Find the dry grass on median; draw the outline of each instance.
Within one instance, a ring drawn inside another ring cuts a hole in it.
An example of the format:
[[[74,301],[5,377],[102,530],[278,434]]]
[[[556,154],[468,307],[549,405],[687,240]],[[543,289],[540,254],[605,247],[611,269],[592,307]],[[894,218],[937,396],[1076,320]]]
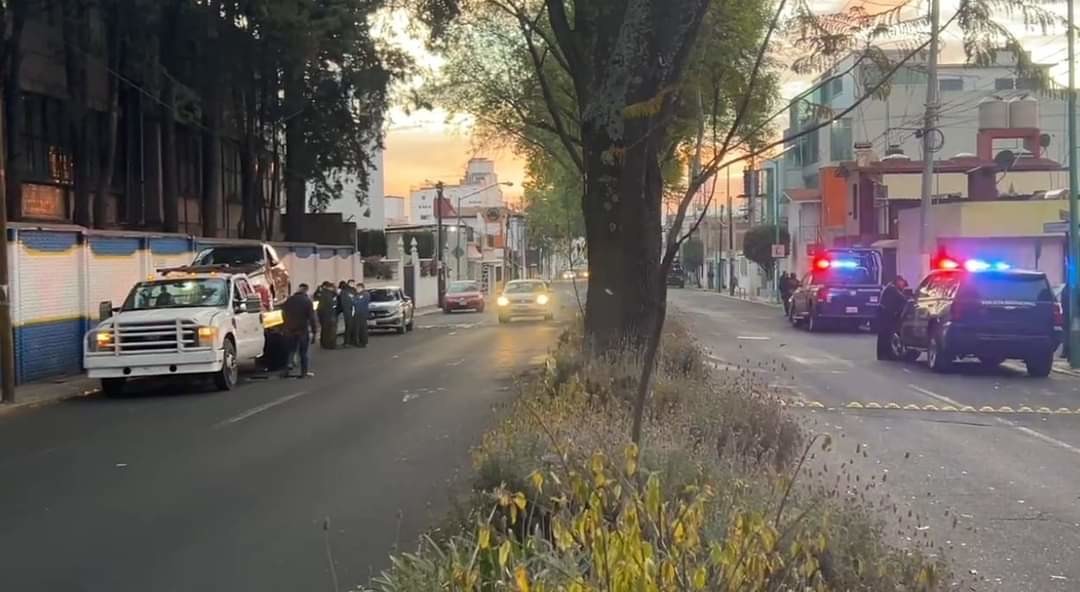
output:
[[[671,322],[664,341],[641,452],[628,442],[632,386],[640,367],[635,359],[584,360],[579,326],[566,331],[543,374],[528,377],[501,424],[490,432],[475,452],[476,476],[473,495],[450,535],[424,538],[416,552],[395,557],[393,568],[376,580],[373,588],[387,592],[406,590],[816,590],[914,591],[944,589],[944,562],[919,552],[895,550],[884,545],[881,525],[868,510],[857,487],[792,486],[806,459],[831,445],[827,437],[809,438],[769,393],[755,385],[749,372],[714,373],[686,328]]]

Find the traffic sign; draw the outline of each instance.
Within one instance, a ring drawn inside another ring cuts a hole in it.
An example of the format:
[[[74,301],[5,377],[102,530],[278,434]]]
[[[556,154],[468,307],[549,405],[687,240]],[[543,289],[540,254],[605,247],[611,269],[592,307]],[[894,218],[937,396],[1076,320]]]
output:
[[[1060,221],[1058,222],[1045,222],[1043,225],[1043,234],[1064,234],[1068,232],[1069,225],[1067,221]]]
[[[773,244],[771,247],[771,254],[774,259],[781,259],[787,257],[786,250],[787,246],[784,244]]]

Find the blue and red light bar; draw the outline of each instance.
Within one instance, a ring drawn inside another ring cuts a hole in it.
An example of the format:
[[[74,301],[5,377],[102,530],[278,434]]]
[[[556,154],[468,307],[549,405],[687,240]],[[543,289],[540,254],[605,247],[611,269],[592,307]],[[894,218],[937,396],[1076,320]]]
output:
[[[940,270],[958,270],[962,269],[969,272],[998,271],[1003,271],[1012,268],[1009,264],[1001,261],[991,262],[979,259],[969,259],[962,261],[949,257],[940,257],[937,261],[935,267]]]
[[[858,267],[858,263],[852,260],[836,259],[820,258],[815,261],[814,266],[817,270],[840,269],[854,269]]]

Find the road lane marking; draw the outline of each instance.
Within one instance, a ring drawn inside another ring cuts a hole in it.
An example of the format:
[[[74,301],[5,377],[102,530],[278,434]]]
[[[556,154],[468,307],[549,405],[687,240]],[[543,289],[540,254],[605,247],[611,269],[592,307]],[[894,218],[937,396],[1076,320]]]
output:
[[[229,425],[237,423],[246,419],[292,400],[308,394],[307,390],[291,394],[247,410],[235,416],[218,423],[213,426],[216,428],[226,427]]]
[[[997,421],[1006,425],[1010,425],[1019,431],[1044,442],[1061,448],[1080,455],[1080,449],[1062,441],[1032,429],[1022,426],[1017,425],[1013,422],[1002,418],[997,418]]]
[[[737,340],[760,341],[766,341],[771,340],[771,337],[765,336],[742,335],[737,336]]]

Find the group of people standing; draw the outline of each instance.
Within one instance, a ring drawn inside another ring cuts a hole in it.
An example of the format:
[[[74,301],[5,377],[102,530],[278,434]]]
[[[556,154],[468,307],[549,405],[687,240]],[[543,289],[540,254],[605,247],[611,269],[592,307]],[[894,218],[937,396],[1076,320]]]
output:
[[[313,300],[309,294],[310,286],[301,283],[297,291],[286,300],[282,307],[284,322],[284,334],[288,342],[288,362],[282,377],[289,377],[292,372],[294,359],[299,357],[301,379],[315,375],[310,370],[309,345],[315,343],[317,337],[323,349],[334,349],[338,346],[337,335],[338,315],[343,316],[345,328],[343,346],[366,347],[368,342],[368,324],[370,296],[363,283],[349,280],[340,282],[336,289],[332,282],[324,281],[315,292]]]

